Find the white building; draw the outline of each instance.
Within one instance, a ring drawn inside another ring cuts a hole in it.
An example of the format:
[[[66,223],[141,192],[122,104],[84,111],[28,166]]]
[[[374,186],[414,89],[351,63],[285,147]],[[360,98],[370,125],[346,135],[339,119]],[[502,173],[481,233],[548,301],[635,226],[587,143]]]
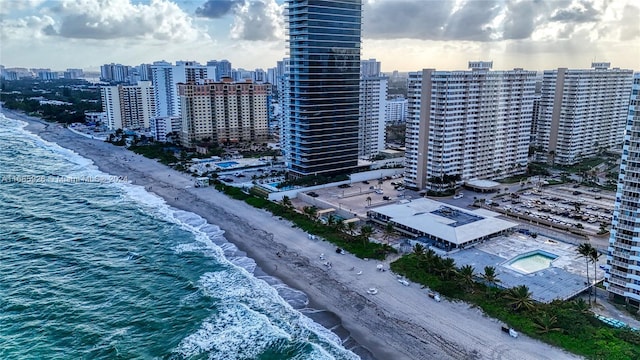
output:
[[[518,225],[498,218],[500,214],[483,209],[471,211],[424,198],[401,202],[397,204],[378,207],[367,212],[367,217],[373,221],[383,225],[390,223],[396,231],[414,238],[420,238],[448,251],[469,246],[509,231]]]
[[[605,280],[604,284],[612,298],[623,299],[630,305],[637,309],[640,309],[640,73],[636,73],[633,79],[632,90],[628,107],[626,127],[617,193],[610,235]]]
[[[177,88],[178,83],[203,84],[205,79],[215,80],[216,76],[216,65],[204,66],[194,61],[179,61],[174,65],[165,61],[156,61],[151,66],[151,73],[155,91],[156,110],[155,117],[180,117],[180,101]]]
[[[359,157],[363,159],[368,159],[376,155],[385,148],[385,140],[386,136],[385,127],[385,115],[388,79],[389,78],[376,76],[363,76],[360,81],[360,98],[359,147]]]
[[[615,147],[619,149],[622,143],[628,108],[628,101],[634,71],[616,68],[610,69],[610,63],[592,63],[592,69],[572,69],[562,68],[544,71],[538,117],[536,121],[536,145],[538,149],[538,160],[564,165],[572,165],[585,158],[596,156],[599,150]]]
[[[167,135],[173,132],[180,133],[181,131],[182,119],[179,117],[153,117],[150,121],[150,131],[155,141],[163,142],[167,142]]]
[[[112,64],[105,64],[100,67],[101,73],[100,78],[102,81],[111,82],[123,83],[128,81],[130,67],[126,65],[118,64],[110,63]]]
[[[381,75],[381,62],[380,62],[375,59],[369,59],[367,60],[361,60],[361,75],[364,77],[377,77]]]
[[[403,123],[406,121],[408,113],[408,99],[401,97],[395,97],[397,98],[388,99],[386,100],[385,119],[386,124],[394,124]]]
[[[106,114],[106,125],[110,130],[123,129],[149,129],[150,119],[154,116],[155,110],[154,89],[150,81],[141,81],[136,85],[128,85],[106,86],[101,88],[101,93],[103,110]]]
[[[406,134],[406,159],[405,182],[407,186],[420,189],[440,190],[465,180],[497,178],[522,173],[526,170],[532,117],[536,72],[517,69],[506,71],[491,71],[492,62],[469,62],[470,71],[438,71],[431,69],[410,73],[408,86],[409,106]]]
[[[85,122],[90,123],[99,124],[97,123],[104,125],[107,123],[107,114],[104,112],[85,112]]]

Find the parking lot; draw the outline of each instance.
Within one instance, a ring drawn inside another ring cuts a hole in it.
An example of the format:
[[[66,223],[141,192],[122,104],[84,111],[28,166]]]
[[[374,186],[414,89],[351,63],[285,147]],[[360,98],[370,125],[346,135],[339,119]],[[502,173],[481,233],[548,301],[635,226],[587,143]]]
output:
[[[318,199],[324,202],[332,204],[335,208],[345,210],[363,219],[366,218],[367,210],[374,207],[385,205],[392,204],[400,200],[413,198],[408,191],[401,185],[402,181],[398,178],[387,177],[387,178],[352,183],[328,188],[317,189],[311,192],[306,192],[306,194]],[[305,206],[310,204],[300,204],[300,206]]]
[[[540,220],[569,228],[575,228],[594,235],[602,232],[602,228],[608,228],[612,218],[615,195],[611,193],[595,192],[591,189],[566,185],[559,185],[554,187],[537,188],[496,196],[488,203],[492,206],[521,217],[527,217],[534,220]]]

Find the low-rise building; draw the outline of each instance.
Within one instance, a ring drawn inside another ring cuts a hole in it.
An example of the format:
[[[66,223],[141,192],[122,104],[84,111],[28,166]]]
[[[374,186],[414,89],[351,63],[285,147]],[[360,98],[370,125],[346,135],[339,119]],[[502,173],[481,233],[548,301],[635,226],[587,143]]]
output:
[[[500,214],[483,209],[471,211],[425,198],[413,200],[404,200],[397,204],[384,206],[367,211],[367,217],[373,221],[383,225],[391,223],[396,231],[414,238],[421,238],[434,245],[447,251],[467,247],[474,244],[511,231],[518,224],[498,218]]]

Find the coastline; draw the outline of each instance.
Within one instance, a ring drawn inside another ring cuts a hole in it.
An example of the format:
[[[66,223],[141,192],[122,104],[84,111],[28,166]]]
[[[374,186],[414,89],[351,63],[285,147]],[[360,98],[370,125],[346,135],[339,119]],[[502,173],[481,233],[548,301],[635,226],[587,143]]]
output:
[[[401,285],[392,274],[376,272],[377,262],[358,259],[353,256],[334,254],[335,247],[326,242],[309,240],[304,232],[262,210],[256,209],[242,202],[231,199],[212,188],[194,188],[192,178],[151,160],[110,144],[80,136],[54,123],[50,124],[10,110],[2,109],[8,116],[29,122],[26,130],[90,159],[104,173],[127,177],[132,183],[143,186],[164,199],[170,206],[197,214],[224,230],[227,239],[254,260],[264,273],[282,280],[286,284],[307,294],[311,307],[330,311],[336,315],[355,341],[367,349],[378,359],[573,359],[578,357],[524,336],[514,340],[501,334],[499,322],[483,316],[479,310],[471,308],[466,304],[444,301],[437,303],[427,298],[426,291],[413,284],[408,287]],[[334,266],[327,270],[317,256],[322,252]],[[379,295],[367,295],[366,290],[371,287],[379,288]],[[351,268],[362,270],[363,275],[357,275]]]

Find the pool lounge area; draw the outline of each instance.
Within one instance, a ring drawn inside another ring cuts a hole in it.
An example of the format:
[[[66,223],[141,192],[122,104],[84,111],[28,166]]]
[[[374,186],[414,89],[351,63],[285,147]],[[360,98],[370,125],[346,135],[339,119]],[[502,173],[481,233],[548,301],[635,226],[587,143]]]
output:
[[[472,265],[477,273],[482,272],[485,266],[494,267],[500,281],[499,286],[506,288],[522,285],[527,286],[532,293],[532,298],[537,301],[547,303],[557,299],[567,300],[572,298],[587,288],[585,262],[577,254],[575,245],[551,239],[539,234],[536,239],[516,232],[510,235],[498,237],[475,246],[449,255],[459,265]],[[604,276],[604,271],[598,267],[597,278],[601,280]],[[601,264],[607,261],[602,259],[597,263]]]

